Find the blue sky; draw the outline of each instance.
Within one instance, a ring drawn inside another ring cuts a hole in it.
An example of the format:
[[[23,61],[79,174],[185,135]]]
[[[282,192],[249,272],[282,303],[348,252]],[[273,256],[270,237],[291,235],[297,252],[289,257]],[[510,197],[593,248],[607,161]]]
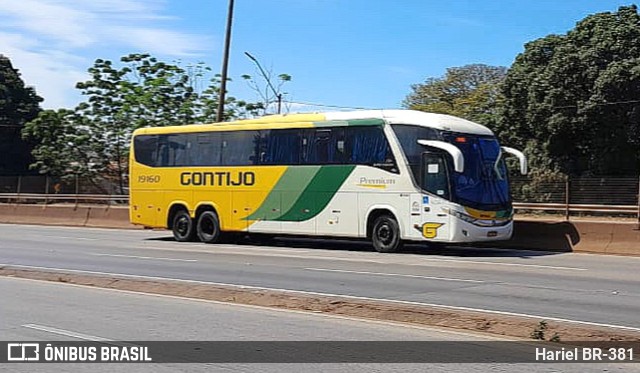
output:
[[[615,10],[629,2],[602,0],[475,1],[385,0],[235,0],[235,6],[229,75],[234,81],[228,85],[229,94],[243,100],[256,100],[255,94],[239,76],[243,74],[256,75],[255,65],[244,55],[245,50],[255,56],[265,68],[276,74],[286,73],[294,79],[284,87],[289,101],[364,108],[400,108],[412,85],[443,74],[446,68],[474,63],[509,66],[526,43],[552,33],[565,33],[588,14]],[[181,60],[183,64],[203,62],[217,72],[221,65],[228,0],[0,0],[0,53],[9,57],[27,84],[33,86],[44,99],[44,108],[74,107],[81,99],[74,87],[76,82],[87,79],[86,70],[98,58],[116,60],[128,53],[147,52],[165,61]],[[289,104],[290,111],[328,110],[324,107]]]

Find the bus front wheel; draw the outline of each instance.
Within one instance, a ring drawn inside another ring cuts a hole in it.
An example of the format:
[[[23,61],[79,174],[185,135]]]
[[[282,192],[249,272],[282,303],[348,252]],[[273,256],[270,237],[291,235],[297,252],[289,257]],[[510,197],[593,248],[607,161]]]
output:
[[[218,242],[221,233],[220,228],[219,220],[217,214],[212,211],[204,211],[199,217],[197,223],[197,233],[198,237],[202,242],[207,243],[213,243]]]
[[[402,243],[399,226],[395,218],[387,215],[381,215],[375,219],[371,235],[373,245],[376,251],[385,253],[398,252],[402,247]]]
[[[184,210],[179,210],[175,215],[173,220],[172,229],[173,234],[176,241],[181,242],[185,242],[192,241],[194,237],[194,232],[193,221],[190,216],[188,212]]]

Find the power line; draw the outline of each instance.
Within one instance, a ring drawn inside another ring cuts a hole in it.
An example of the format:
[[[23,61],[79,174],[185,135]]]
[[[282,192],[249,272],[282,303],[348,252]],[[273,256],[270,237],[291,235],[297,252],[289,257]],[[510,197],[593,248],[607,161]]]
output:
[[[325,104],[314,103],[310,102],[292,101],[285,101],[288,103],[302,105],[321,107],[333,108],[342,109],[363,110],[381,110],[378,108],[355,107],[354,107]]]

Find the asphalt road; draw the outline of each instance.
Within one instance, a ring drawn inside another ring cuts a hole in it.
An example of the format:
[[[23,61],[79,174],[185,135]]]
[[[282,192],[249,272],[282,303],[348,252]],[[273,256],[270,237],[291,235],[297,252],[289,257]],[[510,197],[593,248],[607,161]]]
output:
[[[290,240],[277,242],[277,246],[180,243],[173,241],[169,232],[14,225],[0,225],[0,264],[31,266],[170,278],[385,299],[532,315],[548,319],[555,318],[610,325],[640,331],[640,258],[567,253],[559,254],[525,251],[448,247],[432,251],[422,248],[410,248],[409,253],[385,254],[371,252],[367,243],[351,242]]]
[[[104,341],[180,340],[271,341],[358,341],[467,341],[484,348],[489,338],[467,334],[377,322],[352,320],[333,316],[259,308],[177,298],[133,293],[11,278],[0,278],[0,294],[4,295],[0,309],[0,332],[2,340],[17,341],[99,340]],[[342,372],[422,372],[426,370],[442,372],[501,372],[526,370],[530,372],[617,372],[640,371],[636,364],[464,364],[267,364],[27,364],[17,363],[3,366],[13,372],[81,372],[85,371],[168,372],[182,371],[187,372],[213,371],[236,372],[299,372],[303,371]],[[507,349],[504,354],[512,353]]]

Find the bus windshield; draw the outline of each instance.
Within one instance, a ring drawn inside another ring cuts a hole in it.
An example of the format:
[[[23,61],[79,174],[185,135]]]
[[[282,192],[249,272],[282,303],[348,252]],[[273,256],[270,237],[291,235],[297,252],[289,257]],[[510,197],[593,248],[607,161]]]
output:
[[[511,202],[506,165],[502,157],[498,141],[494,137],[477,136],[447,133],[443,135],[446,141],[455,145],[462,151],[464,158],[464,171],[460,173],[452,172],[452,193],[457,202],[469,207],[486,210],[496,210],[509,208]]]

